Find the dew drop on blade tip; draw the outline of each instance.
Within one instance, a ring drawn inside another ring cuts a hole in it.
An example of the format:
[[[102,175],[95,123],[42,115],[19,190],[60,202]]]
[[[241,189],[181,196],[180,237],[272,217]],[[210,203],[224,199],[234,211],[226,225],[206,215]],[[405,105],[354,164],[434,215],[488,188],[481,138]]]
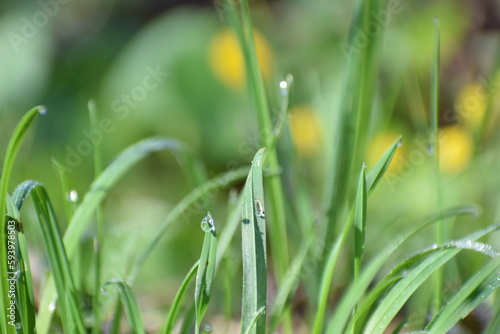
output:
[[[214,220],[212,217],[210,212],[207,212],[207,216],[205,216],[201,222],[201,229],[205,232],[210,232],[215,230]]]
[[[67,200],[72,203],[76,203],[78,200],[78,194],[76,190],[72,190],[68,192],[67,196]]]

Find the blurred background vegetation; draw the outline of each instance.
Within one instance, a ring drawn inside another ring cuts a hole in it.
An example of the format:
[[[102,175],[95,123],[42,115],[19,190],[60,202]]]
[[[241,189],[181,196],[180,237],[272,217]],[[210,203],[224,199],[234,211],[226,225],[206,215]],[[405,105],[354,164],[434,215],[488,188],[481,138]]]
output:
[[[65,197],[51,162],[52,156],[68,167],[70,186],[83,195],[94,177],[92,154],[87,148],[92,138],[102,148],[104,161],[109,162],[120,150],[149,135],[174,137],[186,143],[206,162],[210,175],[248,163],[259,147],[256,118],[246,94],[243,63],[237,42],[224,21],[218,3],[213,1],[47,0],[34,1],[0,1],[0,144],[5,147],[13,127],[24,112],[35,105],[44,104],[49,114],[39,118],[18,159],[14,180],[34,179],[45,184],[57,208],[62,226]],[[448,0],[390,0],[393,11],[373,14],[373,34],[383,33],[380,73],[370,123],[370,144],[365,158],[369,167],[400,133],[404,143],[381,186],[369,201],[367,254],[377,249],[406,223],[422,219],[435,211],[431,166],[426,142],[433,26],[432,17],[440,16],[442,33],[440,102],[441,151],[445,207],[464,202],[478,203],[484,212],[480,219],[453,225],[453,238],[498,220],[499,154],[500,77],[498,72],[500,39],[500,3],[495,0],[458,1]],[[258,54],[274,113],[279,109],[279,83],[290,72],[295,78],[288,137],[293,139],[300,157],[301,176],[310,187],[310,206],[319,210],[332,144],[343,84],[341,75],[346,63],[346,42],[352,14],[353,1],[260,0],[251,2]],[[105,261],[105,277],[123,276],[129,256],[136,255],[143,239],[153,234],[165,215],[190,189],[173,157],[167,153],[153,155],[135,168],[112,192],[106,203],[107,248],[113,250]],[[201,203],[186,219],[172,228],[138,280],[137,294],[147,324],[153,328],[161,325],[164,313],[183,277],[199,254],[202,236],[198,223],[206,215],[207,203]],[[90,134],[87,104],[90,99],[95,100],[102,126],[102,132]],[[221,194],[209,208],[216,220],[225,221],[227,194]],[[42,281],[47,269],[42,255],[32,252],[39,264],[37,281]],[[291,209],[287,218],[291,233],[299,233],[298,222]],[[35,229],[27,225],[31,245],[42,246]],[[288,182],[284,165],[285,186],[293,197],[293,182]],[[237,244],[230,263],[239,264]],[[454,270],[470,274],[474,269],[457,266]],[[240,310],[236,300],[230,307],[235,317]],[[428,245],[428,240],[415,240],[415,248]],[[209,311],[215,314],[223,312],[212,304]],[[90,284],[91,277],[82,277],[81,284]],[[234,284],[234,295],[239,293],[239,284]]]

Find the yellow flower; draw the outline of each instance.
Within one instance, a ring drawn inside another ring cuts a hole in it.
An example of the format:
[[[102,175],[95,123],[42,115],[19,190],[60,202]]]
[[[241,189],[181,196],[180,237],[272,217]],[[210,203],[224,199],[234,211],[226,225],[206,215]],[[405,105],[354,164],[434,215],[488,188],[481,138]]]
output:
[[[479,83],[475,82],[465,85],[459,92],[457,98],[457,111],[460,117],[460,119],[465,125],[474,129],[477,129],[481,126],[487,106],[487,91],[485,87]]]
[[[444,172],[454,173],[459,172],[465,168],[471,160],[473,152],[473,140],[469,132],[463,128],[455,125],[443,127],[439,131],[439,153],[440,169]]]
[[[233,32],[228,29],[224,29],[217,34],[211,42],[209,52],[210,65],[217,78],[230,87],[237,90],[243,89],[246,79],[244,58],[237,38]],[[255,46],[258,62],[264,78],[268,78],[271,73],[273,62],[273,57],[271,49],[267,41],[258,31],[254,30],[254,38]]]
[[[314,154],[321,145],[322,133],[320,122],[317,115],[313,109],[307,106],[297,106],[290,110],[290,127],[292,136],[299,155],[308,156]]]
[[[368,166],[373,167],[386,151],[395,141],[399,136],[399,135],[394,132],[390,131],[386,131],[379,134],[374,137],[370,142],[368,146],[367,157],[367,162]],[[406,149],[404,145],[397,148],[396,152],[387,170],[389,172],[396,173],[397,169],[400,165],[405,154]]]

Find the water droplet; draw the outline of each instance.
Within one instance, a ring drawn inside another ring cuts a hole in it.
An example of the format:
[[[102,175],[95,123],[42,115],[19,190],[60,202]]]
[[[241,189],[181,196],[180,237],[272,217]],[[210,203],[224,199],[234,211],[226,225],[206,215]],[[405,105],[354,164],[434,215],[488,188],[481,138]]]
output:
[[[397,147],[399,147],[403,145],[403,141],[404,140],[400,139],[397,144]]]
[[[367,166],[368,165],[364,162],[363,161],[362,168],[366,168]]]
[[[16,328],[17,329],[21,329],[22,328],[22,324],[20,323],[16,323],[15,329]]]
[[[207,212],[207,216],[204,217],[201,223],[201,229],[205,232],[211,232],[211,231],[215,230],[214,220],[213,219],[210,212]]]
[[[265,218],[265,212],[261,203],[259,200],[256,200],[255,203],[255,215],[258,217]]]
[[[104,289],[106,288],[100,288],[100,292],[102,295],[106,295],[109,293]]]
[[[285,80],[281,81],[280,81],[279,85],[281,90],[281,95],[286,96],[287,96],[289,92],[288,91],[288,85],[287,81],[283,81]]]
[[[56,308],[56,302],[53,302],[49,304],[49,310],[52,312],[54,312]]]
[[[213,332],[214,331],[214,327],[211,323],[207,322],[209,323],[204,324],[203,329],[204,332],[209,333]]]
[[[430,155],[434,154],[434,145],[430,144],[427,144],[426,148],[429,155]]]
[[[78,194],[76,190],[70,190],[72,191],[68,192],[67,197],[66,195],[68,201],[72,203],[76,203],[78,200]]]
[[[47,113],[47,109],[43,106],[41,106],[38,110],[39,114],[44,115],[48,114]]]

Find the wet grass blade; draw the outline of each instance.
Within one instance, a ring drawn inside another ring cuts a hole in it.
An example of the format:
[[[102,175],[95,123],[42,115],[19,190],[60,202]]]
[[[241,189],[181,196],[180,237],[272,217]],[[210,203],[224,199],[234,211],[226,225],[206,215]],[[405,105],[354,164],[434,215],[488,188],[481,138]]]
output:
[[[245,334],[250,334],[252,330],[261,316],[265,314],[265,307],[262,307],[257,313],[252,320],[249,325],[249,326],[246,331]]]
[[[217,241],[215,223],[209,211],[207,215],[203,220],[201,224],[201,228],[205,232],[205,236],[203,244],[196,277],[195,294],[196,324],[195,333],[198,334],[200,325],[209,303],[211,295],[212,284],[215,274],[217,250]]]
[[[242,308],[241,333],[260,334],[264,334],[266,329],[266,321],[265,317],[259,317],[255,326],[252,326],[253,319],[262,311],[265,315],[267,286],[266,231],[264,204],[264,194],[262,180],[262,161],[264,149],[262,149],[257,152],[252,163],[252,167],[247,179],[244,191],[241,226],[242,232],[242,251],[243,273]],[[264,311],[260,310],[264,307]]]
[[[356,282],[350,286],[338,304],[334,315],[328,325],[327,333],[332,334],[343,331],[356,304],[360,301],[362,296],[366,293],[370,284],[375,278],[376,274],[381,270],[382,266],[397,249],[407,240],[429,225],[445,219],[462,215],[478,215],[476,206],[460,206],[462,207],[452,208],[445,211],[439,215],[433,217],[409,231],[405,235],[382,250],[378,254],[366,267]],[[393,277],[378,284],[367,296],[356,312],[356,320],[350,322],[350,327],[353,327],[355,322],[371,309],[382,293],[400,279],[400,277]]]
[[[446,333],[461,320],[465,317],[480,304],[500,286],[499,274],[500,266],[500,255],[485,264],[473,277],[471,277],[464,285],[440,311],[425,329],[435,334]]]
[[[395,316],[417,288],[446,263],[455,257],[463,248],[458,247],[461,244],[467,244],[476,240],[500,228],[498,224],[472,234],[455,243],[455,247],[444,246],[430,249],[418,254],[407,260],[393,271],[389,276],[400,275],[403,270],[407,272],[404,276],[390,291],[384,298],[372,315],[365,328],[363,333],[370,334],[382,334]],[[415,262],[419,263],[415,266]]]
[[[5,310],[10,303],[9,285],[3,283],[7,281],[9,271],[7,265],[8,261],[7,252],[7,219],[5,218],[9,184],[11,171],[20,146],[31,123],[38,114],[47,112],[43,106],[37,106],[26,113],[15,128],[8,145],[4,159],[0,181],[0,269],[0,279],[2,283],[0,289],[0,309]],[[16,333],[15,326],[8,325],[7,321],[7,317],[0,317],[0,332],[7,334]]]
[[[117,288],[120,295],[120,299],[125,311],[131,331],[135,334],[145,334],[145,332],[139,308],[135,297],[132,291],[128,285],[124,282],[120,280],[115,280],[108,282],[104,285],[104,289],[111,284]]]
[[[190,270],[181,285],[174,299],[171,307],[165,324],[163,328],[162,334],[167,334],[172,333],[174,325],[177,320],[180,310],[181,304],[184,299],[185,295],[188,288],[198,270],[198,266],[199,262],[197,262]]]

